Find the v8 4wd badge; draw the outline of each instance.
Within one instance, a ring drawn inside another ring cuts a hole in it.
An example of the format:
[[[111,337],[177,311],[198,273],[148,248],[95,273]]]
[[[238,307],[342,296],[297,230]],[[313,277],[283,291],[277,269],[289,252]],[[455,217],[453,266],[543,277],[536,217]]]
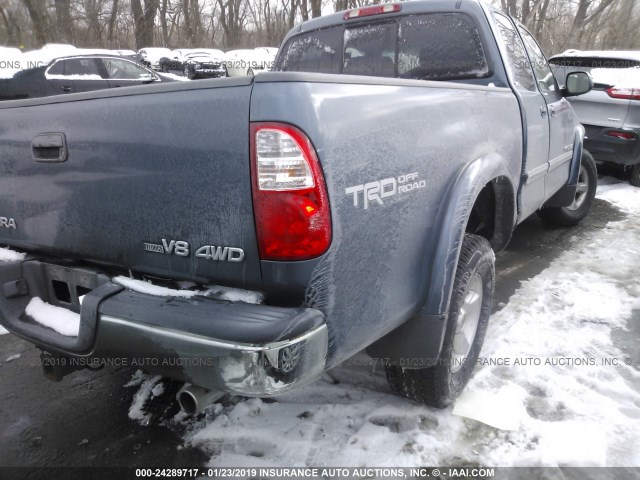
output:
[[[245,254],[242,248],[223,246],[205,245],[198,248],[195,253],[195,257],[215,261],[224,261],[236,263],[244,261]],[[185,257],[189,256],[191,251],[189,243],[185,241],[181,241],[162,239],[162,244],[144,242],[144,250],[148,252],[170,255],[175,255]]]

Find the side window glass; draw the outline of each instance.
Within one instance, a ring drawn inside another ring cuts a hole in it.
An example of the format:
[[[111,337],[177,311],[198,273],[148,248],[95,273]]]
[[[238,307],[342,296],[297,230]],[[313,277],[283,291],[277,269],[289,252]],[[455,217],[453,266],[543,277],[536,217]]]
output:
[[[131,62],[118,59],[104,58],[102,60],[108,73],[110,79],[117,79],[122,80],[126,79],[133,80],[139,79],[149,75],[148,71]]]
[[[507,51],[507,66],[510,71],[515,84],[515,88],[521,91],[536,91],[535,80],[524,46],[515,28],[509,19],[505,16],[497,12],[493,12],[493,16],[498,28],[498,32]]]
[[[535,75],[541,92],[544,94],[550,94],[557,91],[555,79],[546,59],[543,53],[534,38],[526,30],[519,28],[527,50],[530,56]]]
[[[91,79],[101,79],[100,73],[96,64],[93,58],[75,58],[64,61],[64,75],[69,76],[76,76],[91,77]]]
[[[64,75],[64,61],[57,61],[52,67],[48,69],[47,74],[50,75]]]
[[[344,37],[345,50],[343,72],[344,74],[377,76],[382,77],[395,77],[395,54],[397,38],[397,23],[388,23],[352,28],[345,30]]]
[[[456,13],[436,13],[404,17],[401,21],[401,29],[399,41],[398,72],[401,78],[436,80],[449,80],[487,77],[490,73],[481,37],[473,21],[466,14]]]

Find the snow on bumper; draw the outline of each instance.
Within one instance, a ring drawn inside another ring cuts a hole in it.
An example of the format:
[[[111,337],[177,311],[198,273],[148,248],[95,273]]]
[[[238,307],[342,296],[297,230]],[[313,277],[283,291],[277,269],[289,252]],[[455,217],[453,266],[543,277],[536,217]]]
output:
[[[24,261],[0,263],[0,323],[12,332],[46,351],[69,357],[72,362],[90,364],[100,363],[131,366],[203,387],[246,396],[264,396],[278,394],[317,378],[325,368],[328,336],[323,314],[319,310],[308,308],[285,308],[216,299],[198,295],[190,297],[152,295],[127,288],[95,269],[55,265],[28,258]],[[55,306],[67,308],[80,313],[80,326],[76,337],[66,336],[33,320],[24,312],[32,297],[38,297]]]

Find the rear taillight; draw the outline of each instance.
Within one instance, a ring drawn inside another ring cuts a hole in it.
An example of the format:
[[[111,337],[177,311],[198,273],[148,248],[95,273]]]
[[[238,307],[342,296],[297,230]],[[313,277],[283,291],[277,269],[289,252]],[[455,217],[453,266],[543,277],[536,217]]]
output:
[[[609,136],[618,138],[626,140],[633,140],[636,138],[635,134],[629,132],[617,131],[610,131],[606,134]]]
[[[626,88],[613,87],[606,89],[607,94],[612,98],[623,99],[640,100],[640,88]]]
[[[314,147],[304,133],[291,125],[276,123],[253,123],[250,128],[251,167],[254,215],[260,256],[262,260],[303,260],[316,257],[327,251],[331,242],[332,232],[328,197],[323,174]]]

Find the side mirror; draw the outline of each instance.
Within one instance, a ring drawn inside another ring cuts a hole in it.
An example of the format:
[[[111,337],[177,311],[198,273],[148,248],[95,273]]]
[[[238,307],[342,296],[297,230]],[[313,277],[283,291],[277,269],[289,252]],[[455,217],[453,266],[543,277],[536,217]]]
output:
[[[593,81],[590,75],[585,72],[572,72],[567,75],[566,80],[565,87],[563,92],[565,97],[581,95],[590,91],[593,87]]]
[[[154,82],[158,80],[158,77],[150,73],[148,74],[141,74],[139,78],[143,83],[149,83]]]

